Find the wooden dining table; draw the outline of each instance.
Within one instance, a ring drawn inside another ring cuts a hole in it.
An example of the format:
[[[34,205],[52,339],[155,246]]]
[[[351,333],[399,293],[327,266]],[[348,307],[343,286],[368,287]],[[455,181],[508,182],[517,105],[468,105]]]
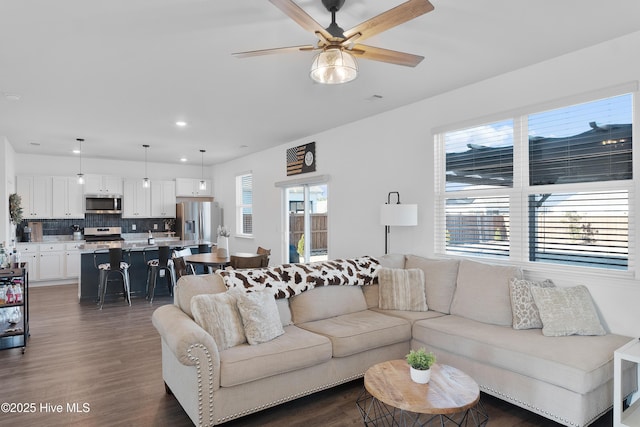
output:
[[[187,263],[202,265],[207,267],[218,268],[224,268],[230,264],[230,257],[220,257],[214,252],[209,253],[203,253],[188,255],[183,257],[184,261]],[[244,253],[236,253],[230,254],[236,257],[254,257],[258,254],[252,253]]]

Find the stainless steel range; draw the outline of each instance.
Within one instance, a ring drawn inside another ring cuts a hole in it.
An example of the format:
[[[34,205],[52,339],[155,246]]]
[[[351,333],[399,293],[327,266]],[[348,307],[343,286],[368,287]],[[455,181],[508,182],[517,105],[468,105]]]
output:
[[[121,235],[121,227],[85,227],[84,232],[85,241],[88,243],[108,243],[113,242],[124,241],[124,239]]]

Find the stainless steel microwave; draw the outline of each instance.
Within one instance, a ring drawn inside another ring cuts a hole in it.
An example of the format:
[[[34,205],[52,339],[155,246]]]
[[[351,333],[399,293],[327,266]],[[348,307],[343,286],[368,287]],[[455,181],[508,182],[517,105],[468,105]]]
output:
[[[122,198],[119,196],[109,196],[103,195],[99,196],[87,195],[85,198],[85,213],[117,214],[122,212]]]

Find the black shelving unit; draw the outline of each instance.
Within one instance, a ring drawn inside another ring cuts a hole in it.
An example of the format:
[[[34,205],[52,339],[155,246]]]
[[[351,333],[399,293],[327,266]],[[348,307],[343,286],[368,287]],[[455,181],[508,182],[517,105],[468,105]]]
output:
[[[0,286],[20,283],[22,290],[22,301],[13,303],[0,303],[0,310],[12,309],[17,307],[21,312],[21,319],[16,323],[12,323],[4,315],[0,317],[0,350],[21,347],[24,354],[29,336],[29,313],[28,268],[27,263],[21,263],[10,268],[0,269]]]

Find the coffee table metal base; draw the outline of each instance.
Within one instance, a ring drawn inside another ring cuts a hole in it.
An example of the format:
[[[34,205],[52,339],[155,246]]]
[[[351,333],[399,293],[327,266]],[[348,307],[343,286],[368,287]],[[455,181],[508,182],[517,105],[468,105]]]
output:
[[[365,426],[399,427],[410,426],[454,426],[463,427],[474,426],[479,427],[487,425],[489,417],[481,401],[478,401],[477,405],[462,412],[451,414],[421,414],[399,409],[386,404],[369,394],[364,387],[356,402]]]

